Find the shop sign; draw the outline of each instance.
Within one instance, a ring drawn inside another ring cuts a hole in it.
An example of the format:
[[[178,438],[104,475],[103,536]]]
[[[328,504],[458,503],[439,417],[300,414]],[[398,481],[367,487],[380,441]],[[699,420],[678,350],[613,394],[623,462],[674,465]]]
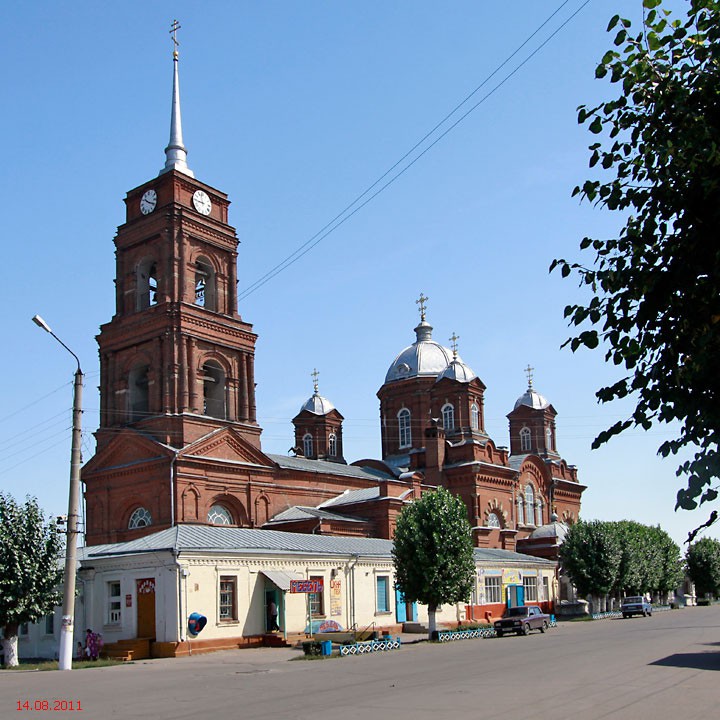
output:
[[[290,580],[290,593],[322,593],[324,590],[324,581],[321,579],[317,580]]]

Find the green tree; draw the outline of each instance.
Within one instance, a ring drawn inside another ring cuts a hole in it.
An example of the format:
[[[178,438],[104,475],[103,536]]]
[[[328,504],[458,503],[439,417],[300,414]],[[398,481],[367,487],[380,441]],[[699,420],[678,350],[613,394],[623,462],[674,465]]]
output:
[[[710,538],[703,538],[689,546],[686,557],[688,575],[695,584],[698,595],[712,594],[716,597],[720,596],[720,541]]]
[[[657,526],[648,528],[652,545],[656,549],[657,575],[657,580],[650,590],[659,592],[665,600],[668,593],[675,590],[682,582],[684,573],[681,558],[680,548],[664,530]]]
[[[53,524],[45,519],[35,498],[28,498],[24,505],[18,504],[11,496],[0,493],[0,627],[3,632],[2,644],[6,665],[13,666],[18,664],[17,649],[18,628],[20,624],[36,622],[62,601],[59,589],[63,574],[59,560],[61,549],[61,542]]]
[[[560,558],[563,568],[581,596],[593,595],[594,610],[600,607],[600,599],[605,596],[615,587],[622,559],[622,548],[617,528],[611,523],[599,521],[584,521],[580,520],[570,528],[560,549]]]
[[[446,603],[469,601],[475,579],[476,571],[470,525],[467,518],[467,508],[460,497],[440,487],[437,491],[424,494],[420,499],[405,507],[398,518],[394,537],[393,556],[395,563],[397,585],[408,602],[418,601],[428,606],[430,638],[436,629],[435,613],[438,607]]]
[[[604,140],[591,145],[590,167],[598,167],[598,175],[574,190],[584,199],[622,215],[624,225],[615,239],[583,239],[581,249],[595,254],[591,268],[561,259],[552,262],[551,269],[559,267],[564,278],[574,273],[591,297],[587,304],[568,305],[564,312],[571,325],[584,328],[567,341],[573,351],[582,346],[592,349],[604,344],[606,359],[623,369],[619,380],[596,391],[602,403],[631,396],[637,404],[630,415],[599,434],[592,445],[596,447],[630,427],[650,428],[654,423],[680,423],[677,437],[660,445],[659,452],[664,458],[686,449],[692,458],[679,464],[678,475],[685,475],[687,486],[678,490],[676,508],[692,509],[719,496],[715,483],[720,471],[720,376],[714,367],[720,352],[720,245],[717,241],[720,211],[720,0],[690,0],[686,16],[674,19],[661,5],[661,0],[644,0],[644,22],[639,32],[633,34],[630,21],[614,16],[607,30],[616,32],[614,46],[603,57],[595,73],[618,86],[619,96],[594,107],[580,106],[578,121]]]
[[[616,533],[621,549],[621,556],[616,579],[612,590],[620,594],[639,594],[647,591],[647,566],[649,559],[646,553],[646,527],[634,521],[621,521],[608,524],[608,529]]]

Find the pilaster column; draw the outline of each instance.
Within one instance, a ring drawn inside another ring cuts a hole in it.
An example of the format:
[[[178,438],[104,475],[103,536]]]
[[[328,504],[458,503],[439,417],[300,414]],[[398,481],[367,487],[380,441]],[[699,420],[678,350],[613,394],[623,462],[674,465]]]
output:
[[[243,353],[240,357],[240,411],[240,419],[246,422],[249,418],[249,394],[247,368],[247,355]]]

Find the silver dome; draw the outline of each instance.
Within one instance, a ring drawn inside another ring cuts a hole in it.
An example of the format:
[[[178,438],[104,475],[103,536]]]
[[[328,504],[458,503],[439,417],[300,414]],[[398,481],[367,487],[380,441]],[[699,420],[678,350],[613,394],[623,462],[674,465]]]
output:
[[[304,404],[301,408],[300,412],[307,411],[316,415],[325,415],[335,409],[335,406],[327,399],[321,396],[317,393],[314,393]]]
[[[568,526],[556,520],[539,527],[531,534],[529,539],[537,539],[554,538],[561,544],[569,530]],[[557,518],[556,514],[554,517]]]
[[[410,346],[405,348],[395,359],[387,371],[385,383],[420,376],[437,376],[446,369],[453,359],[452,351],[431,339],[432,327],[423,320],[415,329],[417,340]]]
[[[546,409],[550,404],[545,397],[541,395],[530,386],[527,391],[515,401],[514,410],[522,406],[526,406],[535,409]]]
[[[438,383],[442,378],[447,378],[462,383],[468,383],[477,377],[473,370],[460,359],[459,356],[456,356],[438,378]]]

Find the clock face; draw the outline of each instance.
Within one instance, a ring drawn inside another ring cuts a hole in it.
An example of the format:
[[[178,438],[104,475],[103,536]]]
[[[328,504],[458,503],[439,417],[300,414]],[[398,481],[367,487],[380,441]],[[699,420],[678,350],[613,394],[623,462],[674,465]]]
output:
[[[203,215],[209,215],[212,208],[212,204],[208,195],[203,190],[197,190],[193,195],[193,204],[196,210]]]
[[[150,213],[155,209],[157,202],[157,194],[155,190],[149,188],[143,195],[140,202],[140,209],[142,213],[146,215]]]

